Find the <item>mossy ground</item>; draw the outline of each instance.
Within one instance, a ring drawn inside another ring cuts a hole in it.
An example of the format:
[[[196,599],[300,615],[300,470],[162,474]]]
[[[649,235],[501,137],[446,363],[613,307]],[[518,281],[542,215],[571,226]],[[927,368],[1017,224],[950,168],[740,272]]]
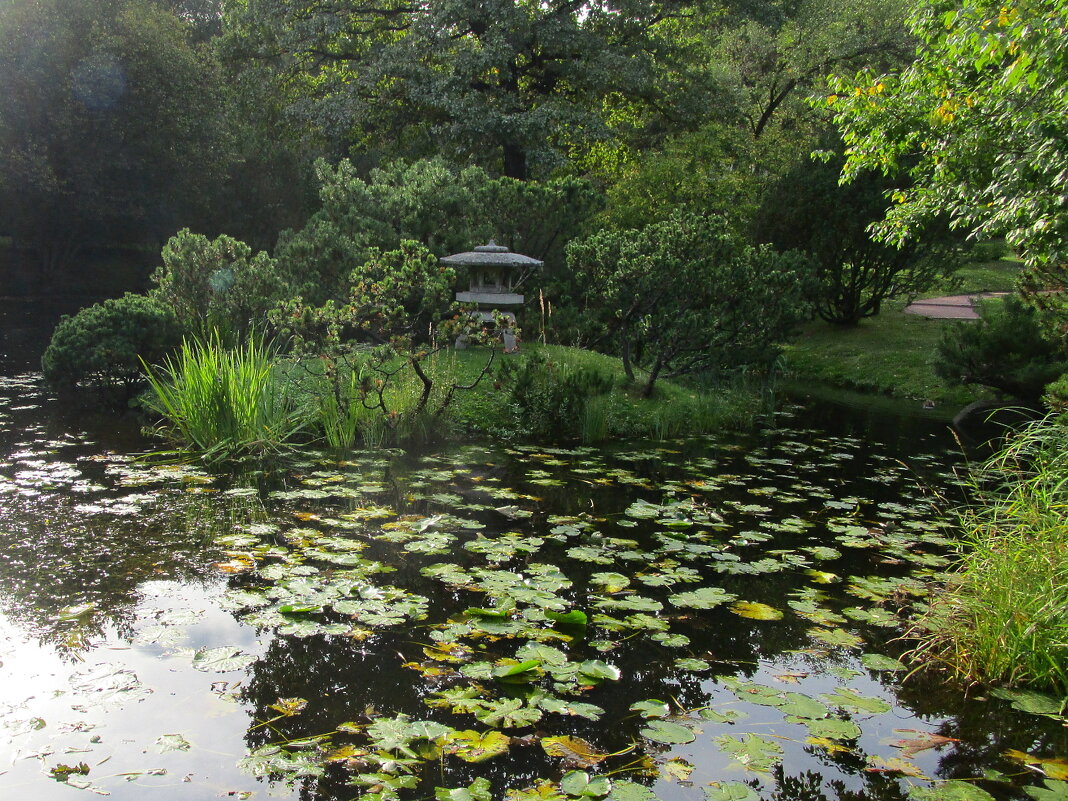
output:
[[[805,381],[816,381],[846,388],[949,405],[963,405],[985,396],[979,387],[948,387],[933,372],[937,344],[945,326],[961,324],[950,320],[938,320],[905,313],[906,300],[900,299],[885,303],[880,314],[853,327],[836,326],[822,321],[812,321],[803,327],[800,337],[787,348],[785,364],[789,377]],[[928,296],[1013,290],[1020,263],[1010,259],[967,265],[950,280],[936,287]]]

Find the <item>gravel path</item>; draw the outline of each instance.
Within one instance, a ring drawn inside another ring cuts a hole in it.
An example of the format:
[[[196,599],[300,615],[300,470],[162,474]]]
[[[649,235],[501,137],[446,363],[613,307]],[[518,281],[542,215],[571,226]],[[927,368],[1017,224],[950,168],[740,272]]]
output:
[[[911,304],[904,309],[905,313],[914,314],[935,319],[953,319],[970,320],[979,319],[973,302],[977,299],[1005,296],[1007,292],[986,292],[982,293],[946,296],[919,300]]]

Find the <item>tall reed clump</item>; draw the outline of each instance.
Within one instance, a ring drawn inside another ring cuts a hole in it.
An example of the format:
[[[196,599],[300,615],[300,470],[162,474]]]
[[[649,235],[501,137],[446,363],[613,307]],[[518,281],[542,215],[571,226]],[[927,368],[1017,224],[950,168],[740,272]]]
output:
[[[1014,436],[1005,447],[978,470],[975,477],[976,501],[960,515],[964,536],[960,567],[943,592],[933,599],[918,628],[920,643],[914,655],[942,662],[966,679],[1002,682],[1068,693],[1068,440],[1068,418],[1039,420]]]
[[[308,424],[309,416],[304,405],[299,402],[266,346],[252,338],[237,348],[225,348],[215,333],[205,341],[185,340],[174,358],[168,358],[158,372],[144,365],[151,391],[146,404],[164,418],[159,431],[197,451],[210,460],[250,456],[257,457],[281,451]]]

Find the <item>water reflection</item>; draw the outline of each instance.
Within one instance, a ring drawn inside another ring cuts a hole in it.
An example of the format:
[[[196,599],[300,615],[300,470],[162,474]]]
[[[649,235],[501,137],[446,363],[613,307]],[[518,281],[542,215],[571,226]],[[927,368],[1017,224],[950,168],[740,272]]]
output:
[[[130,458],[127,447],[46,421],[50,401],[29,378],[0,384],[0,603],[7,638],[2,678],[14,692],[3,713],[15,787],[45,797],[70,792],[48,772],[86,761],[85,781],[120,798],[139,798],[152,786],[177,799],[264,791],[324,801],[354,797],[354,776],[382,772],[383,755],[423,781],[408,799],[487,777],[499,795],[560,777],[576,765],[545,748],[546,737],[578,736],[605,757],[589,768],[650,788],[662,799],[699,799],[719,782],[749,783],[763,799],[904,799],[912,781],[890,770],[911,730],[959,740],[909,755],[909,768],[930,778],[975,778],[988,769],[1020,772],[1000,755],[1010,748],[1052,755],[1066,751],[1064,728],[961,693],[928,677],[909,680],[861,662],[862,655],[900,656],[894,610],[910,605],[943,570],[950,541],[934,521],[922,482],[943,490],[951,473],[937,432],[920,427],[909,442],[933,444],[932,451],[893,455],[866,435],[826,432],[788,412],[756,436],[624,445],[605,449],[472,446],[425,454],[352,454],[342,460],[310,452],[277,475],[240,480]],[[484,762],[467,762],[456,751],[424,760],[374,737],[400,715],[463,730],[506,732],[508,750]],[[634,702],[663,701],[689,738],[657,742]],[[237,769],[243,755],[284,744],[291,765],[264,762],[257,777]],[[461,708],[448,700],[471,686],[492,703],[528,716],[509,720],[490,707]],[[537,652],[531,680],[502,681],[492,671],[520,662]],[[589,620],[571,628],[547,615],[576,610]],[[743,768],[771,753],[766,773]],[[988,784],[1000,797],[1013,795],[1012,783]]]

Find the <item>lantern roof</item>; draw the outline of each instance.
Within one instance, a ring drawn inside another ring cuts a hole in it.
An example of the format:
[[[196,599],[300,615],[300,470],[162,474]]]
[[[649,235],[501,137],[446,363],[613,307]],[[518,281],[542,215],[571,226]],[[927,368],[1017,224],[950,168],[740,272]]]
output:
[[[497,244],[491,239],[487,244],[478,246],[471,251],[451,255],[444,257],[440,260],[443,264],[454,266],[488,266],[511,267],[542,267],[544,262],[521,254],[511,252],[507,247]]]

